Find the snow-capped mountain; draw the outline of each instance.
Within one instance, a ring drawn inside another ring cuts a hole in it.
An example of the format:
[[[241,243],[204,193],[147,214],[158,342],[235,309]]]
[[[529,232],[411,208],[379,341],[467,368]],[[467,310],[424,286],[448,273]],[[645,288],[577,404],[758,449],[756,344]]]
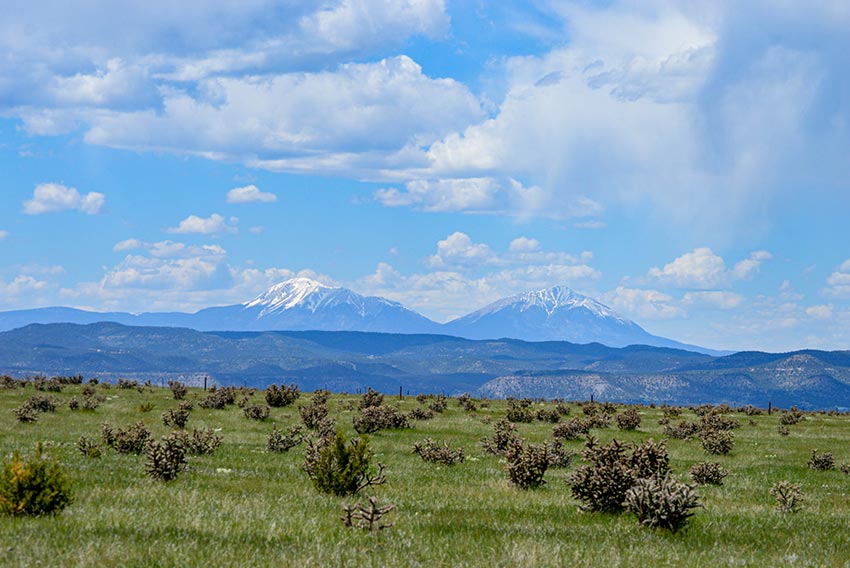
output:
[[[407,333],[435,332],[439,325],[396,302],[379,297],[360,295],[346,288],[329,286],[308,278],[295,278],[277,284],[256,298],[242,305],[242,315],[245,321],[245,328],[252,330],[322,330],[369,331]]]
[[[550,288],[525,292],[504,298],[444,325],[444,331],[449,334],[474,339],[518,338],[530,341],[568,341],[576,343],[596,342],[615,347],[637,344],[694,349],[689,346],[667,339],[653,336],[634,322],[623,317],[609,307],[592,298],[579,294],[564,285]]]
[[[355,331],[409,334],[418,333],[437,333],[472,339],[514,338],[529,341],[568,341],[576,343],[596,342],[615,347],[637,344],[687,349],[712,354],[716,352],[654,336],[602,303],[562,286],[522,293],[502,299],[459,319],[441,325],[396,302],[380,297],[364,296],[345,288],[329,286],[308,278],[294,278],[279,283],[250,301],[235,305],[203,309],[195,313],[99,313],[67,308],[48,308],[0,313],[0,331],[15,329],[33,323],[65,323],[86,324],[105,321],[134,326],[183,327],[202,331],[263,331],[288,330]]]

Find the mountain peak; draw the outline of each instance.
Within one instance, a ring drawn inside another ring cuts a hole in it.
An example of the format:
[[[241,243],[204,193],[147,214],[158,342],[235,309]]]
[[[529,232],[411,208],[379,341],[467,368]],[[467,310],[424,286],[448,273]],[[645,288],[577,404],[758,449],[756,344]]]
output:
[[[252,308],[261,307],[264,313],[268,313],[286,310],[304,304],[312,297],[319,296],[325,296],[329,293],[344,290],[339,287],[332,287],[312,279],[304,277],[297,277],[280,282],[252,300],[243,304],[244,308]]]
[[[582,308],[601,318],[612,318],[623,322],[627,321],[611,308],[592,298],[578,293],[566,286],[556,286],[549,288],[527,291],[504,298],[476,312],[482,315],[495,312],[511,306],[522,311],[535,307],[545,310],[550,318],[556,311]]]

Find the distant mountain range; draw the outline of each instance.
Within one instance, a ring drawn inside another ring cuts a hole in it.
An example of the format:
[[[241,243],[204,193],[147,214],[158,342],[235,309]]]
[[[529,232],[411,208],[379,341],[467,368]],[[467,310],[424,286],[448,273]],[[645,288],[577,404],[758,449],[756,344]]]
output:
[[[722,353],[653,335],[594,299],[579,294],[563,286],[528,292],[505,298],[463,317],[444,324],[439,324],[396,302],[378,297],[367,297],[341,287],[331,287],[307,278],[295,278],[280,283],[251,301],[236,305],[203,309],[195,313],[99,313],[62,307],[0,312],[0,332],[35,323],[64,323],[87,324],[106,321],[135,326],[181,327],[204,331],[257,331],[290,330],[357,331],[410,334],[433,333],[476,339],[512,338],[530,341],[568,341],[576,343],[601,343],[615,348],[637,344],[685,349],[716,355]]]
[[[354,392],[370,387],[386,392],[444,392],[451,395],[467,392],[490,397],[561,397],[571,400],[588,400],[682,404],[721,403],[830,408],[850,408],[850,352],[803,351],[779,354],[744,352],[718,358],[690,351],[639,345],[616,349],[596,343],[581,345],[565,342],[527,342],[513,339],[471,340],[446,335],[310,331],[242,332],[206,332],[170,327],[129,327],[111,322],[86,325],[64,324],[30,325],[0,334],[0,372],[21,376],[43,373],[49,375],[78,373],[103,379],[132,378],[162,384],[174,379],[200,384],[205,376],[219,384],[238,384],[262,388],[271,383],[296,382],[306,391],[318,388]]]

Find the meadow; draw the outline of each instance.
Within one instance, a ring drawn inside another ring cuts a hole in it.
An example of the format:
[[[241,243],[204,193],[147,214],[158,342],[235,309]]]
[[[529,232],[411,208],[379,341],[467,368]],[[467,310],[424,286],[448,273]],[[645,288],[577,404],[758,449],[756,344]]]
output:
[[[69,385],[54,393],[40,392],[30,385],[0,389],[0,454],[5,460],[15,450],[32,455],[38,442],[62,467],[72,482],[73,502],[62,513],[44,516],[0,516],[0,566],[727,566],[850,566],[850,476],[836,467],[850,460],[850,415],[807,413],[800,423],[788,426],[788,436],[778,433],[781,413],[750,415],[728,409],[723,415],[740,421],[731,453],[708,457],[698,440],[665,437],[663,407],[637,407],[642,422],[636,431],[619,430],[616,421],[590,432],[603,443],[613,439],[638,443],[666,438],[673,475],[689,483],[688,470],[695,462],[717,461],[730,472],[721,486],[697,486],[701,506],[679,532],[642,527],[633,515],[584,512],[566,480],[582,462],[579,455],[570,467],[548,469],[543,487],[523,491],[507,480],[504,458],[484,452],[481,443],[507,411],[506,401],[474,401],[475,410],[465,410],[454,398],[430,420],[410,420],[411,428],[383,429],[368,435],[374,462],[385,463],[386,483],[366,490],[379,504],[396,506],[384,519],[393,526],[374,532],[344,526],[341,506],[365,500],[365,494],[343,497],[319,493],[304,470],[305,443],[283,453],[270,452],[266,446],[274,424],[281,432],[301,423],[298,407],[308,404],[313,395],[304,392],[292,406],[272,408],[268,419],[252,420],[235,404],[218,410],[198,405],[208,394],[193,387],[184,398],[193,403],[186,429],[211,427],[224,439],[214,454],[189,457],[189,469],[167,483],[146,476],[143,455],[123,455],[107,447],[100,458],[85,457],[76,447],[81,435],[100,440],[102,423],[122,427],[143,420],[155,439],[171,432],[160,416],[179,405],[169,388],[94,387],[103,402],[94,410],[69,410],[70,398],[82,399],[83,385]],[[464,449],[466,460],[451,466],[424,462],[411,448],[426,437]],[[326,407],[349,438],[357,436],[352,425],[361,396],[331,393]],[[783,479],[801,485],[805,500],[798,512],[781,514],[768,490]],[[39,412],[36,422],[20,422],[12,411],[32,396],[54,395],[60,403],[55,412]],[[518,435],[533,443],[552,441],[553,423],[538,421],[517,424]],[[834,454],[836,469],[820,472],[806,466],[813,449]],[[386,395],[383,404],[407,413],[433,401]],[[241,391],[248,405],[265,405],[263,391]],[[581,402],[567,402],[571,413],[560,420],[584,416]],[[580,453],[585,443],[582,439],[563,442],[569,450]],[[694,408],[682,408],[682,419],[699,421]],[[553,410],[553,402],[533,402],[531,410]]]

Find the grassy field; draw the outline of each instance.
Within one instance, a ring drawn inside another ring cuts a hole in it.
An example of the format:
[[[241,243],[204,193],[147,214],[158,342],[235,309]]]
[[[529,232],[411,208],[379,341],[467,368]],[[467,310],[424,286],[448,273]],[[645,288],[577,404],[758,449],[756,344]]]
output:
[[[492,433],[492,423],[505,415],[504,401],[467,413],[454,400],[432,420],[413,422],[413,429],[379,431],[369,437],[376,459],[386,464],[387,483],[368,492],[397,508],[387,517],[395,526],[375,534],[346,528],[340,520],[341,505],[358,500],[319,494],[303,471],[304,445],[280,454],[267,452],[266,441],[274,422],[281,429],[300,423],[297,406],[310,401],[307,393],[292,407],[273,409],[269,421],[248,420],[237,406],[210,411],[194,406],[187,428],[211,426],[225,439],[214,455],[190,458],[191,469],[170,483],[155,482],[144,475],[144,456],[122,455],[108,449],[100,459],[86,458],[74,447],[81,434],[99,438],[101,422],[124,426],[142,419],[157,437],[171,431],[161,422],[160,413],[177,405],[169,389],[97,389],[107,400],[95,411],[71,411],[66,404],[53,413],[42,413],[36,423],[19,423],[11,411],[37,392],[31,387],[0,390],[0,454],[6,458],[15,449],[28,454],[41,441],[73,480],[74,503],[56,517],[26,518],[0,517],[0,566],[673,566],[850,566],[850,476],[837,471],[814,471],[805,466],[813,448],[833,452],[838,463],[850,461],[850,417],[810,414],[784,438],[777,433],[778,414],[750,417],[734,414],[744,425],[735,431],[735,447],[729,456],[711,456],[731,471],[723,486],[698,487],[702,505],[685,529],[676,533],[642,527],[631,514],[613,515],[580,512],[565,480],[574,468],[548,470],[544,487],[526,492],[508,483],[501,458],[483,453],[479,439]],[[452,467],[428,464],[410,452],[413,444],[428,436],[464,449],[468,460]],[[662,439],[661,409],[641,408],[642,424],[638,431],[624,433],[613,426],[591,432],[603,441]],[[778,514],[768,488],[782,479],[801,484],[806,499],[801,511],[787,515]],[[708,459],[698,441],[668,440],[673,472],[684,481],[691,464]],[[354,411],[345,409],[357,396],[331,395],[328,408],[351,436]],[[520,435],[533,442],[551,440],[552,423],[518,424]],[[399,401],[388,396],[385,402],[407,411],[419,405],[411,396]],[[64,401],[80,393],[81,386],[69,386],[56,395]],[[186,399],[200,400],[205,394],[194,388]],[[566,442],[574,451],[582,450],[583,441]],[[251,397],[251,404],[264,403],[261,391]],[[571,403],[572,416],[582,416],[581,406]],[[683,418],[697,418],[686,409]]]

